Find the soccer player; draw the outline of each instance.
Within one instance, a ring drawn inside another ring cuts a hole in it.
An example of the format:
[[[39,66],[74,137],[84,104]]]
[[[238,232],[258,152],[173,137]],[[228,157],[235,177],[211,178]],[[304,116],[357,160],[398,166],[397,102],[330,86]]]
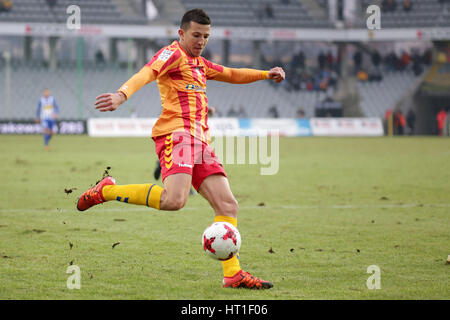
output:
[[[46,88],[43,91],[43,96],[39,99],[36,116],[36,122],[41,124],[43,130],[44,146],[47,151],[49,150],[49,142],[53,135],[56,131],[56,120],[58,116],[59,112],[59,108],[54,97],[50,95],[50,90]]]
[[[268,79],[280,82],[284,80],[285,74],[283,68],[277,67],[267,71],[243,68],[230,68],[213,63],[201,56],[210,36],[210,17],[201,9],[193,9],[184,14],[178,34],[180,39],[163,48],[154,55],[150,62],[134,75],[114,93],[103,93],[96,98],[95,106],[100,112],[114,111],[134,93],[151,81],[156,81],[159,89],[162,106],[162,113],[153,128],[152,135],[161,166],[163,187],[153,184],[116,185],[113,177],[107,177],[81,195],[77,204],[78,210],[83,211],[97,204],[113,200],[151,207],[160,210],[178,210],[183,208],[188,198],[191,185],[209,202],[215,213],[214,222],[222,221],[237,225],[238,204],[231,191],[227,176],[209,144],[208,109],[208,101],[206,95],[206,80],[222,81],[237,84],[243,84]],[[241,269],[238,254],[232,258],[222,262],[224,274],[222,287],[260,289],[272,288],[272,283],[253,276]]]

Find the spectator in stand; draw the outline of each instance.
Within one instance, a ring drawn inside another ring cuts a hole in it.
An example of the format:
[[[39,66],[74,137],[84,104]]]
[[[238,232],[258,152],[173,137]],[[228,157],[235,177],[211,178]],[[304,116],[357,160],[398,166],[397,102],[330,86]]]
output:
[[[392,115],[392,111],[391,109],[387,109],[385,112],[384,118],[385,120],[389,120],[389,119]]]
[[[302,107],[299,107],[297,111],[297,118],[305,118],[306,116],[305,112]]]
[[[292,59],[291,64],[291,68],[295,70],[299,69],[303,70],[305,66],[305,56],[303,52],[304,51],[299,51],[299,53],[295,54]]]
[[[395,0],[383,0],[381,6],[383,12],[392,12],[396,10],[396,8],[397,4]]]
[[[338,82],[338,75],[336,71],[332,70],[330,74],[329,81],[328,83],[329,87],[335,88],[336,89]]]
[[[360,81],[365,82],[369,80],[369,75],[363,70],[359,70],[357,74],[357,79]]]
[[[427,49],[423,54],[422,58],[422,62],[426,65],[430,65],[432,62],[432,55],[433,57],[432,49]]]
[[[359,51],[356,51],[353,57],[354,64],[355,70],[355,74],[356,74],[360,71],[362,64],[362,59],[363,59],[361,51],[357,50]]]
[[[313,81],[314,89],[316,91],[320,91],[321,89],[321,78],[319,74],[315,74],[314,77],[314,81],[313,79],[314,83]]]
[[[0,0],[0,12],[9,12],[12,8],[13,4],[11,0]]]
[[[371,58],[372,62],[375,67],[378,68],[380,66],[381,60],[381,56],[379,52],[377,51],[379,50],[376,50],[372,53]]]
[[[221,115],[219,111],[217,111],[217,109],[215,107],[211,106],[212,107],[208,107],[208,117],[214,117],[212,116],[220,117]]]
[[[447,115],[446,111],[442,108],[441,108],[436,117],[437,122],[438,132],[439,136],[443,136],[444,127],[446,122]]]
[[[388,11],[393,12],[396,10],[397,6],[396,0],[388,0]]]
[[[288,86],[285,88],[289,91],[297,91],[301,89],[301,82],[300,73],[298,73],[294,70],[296,69],[290,69],[292,70],[288,71],[289,77],[289,81],[287,82]]]
[[[270,4],[267,4],[265,7],[265,13],[268,18],[274,18],[274,15],[272,7]]]
[[[322,52],[324,51],[321,51],[318,56],[318,61],[319,69],[322,70],[324,69],[326,62],[326,55]]]
[[[390,124],[392,120],[392,111],[391,109],[387,109],[384,116],[384,121],[383,123],[386,134],[389,134],[391,124]]]
[[[304,51],[300,51],[298,55],[298,63],[300,68],[303,69],[305,68],[305,56],[303,52]]]
[[[384,60],[385,63],[388,70],[390,71],[394,71],[398,70],[399,60],[395,52],[393,51],[387,55]]]
[[[326,64],[327,68],[332,69],[334,69],[334,60],[335,60],[333,55],[331,51],[328,51],[326,58]]]
[[[407,52],[403,51],[401,59],[401,70],[404,70],[410,65],[411,61],[410,55]]]
[[[403,6],[403,10],[408,12],[411,11],[412,7],[412,3],[411,0],[404,0]]]
[[[409,128],[409,135],[413,135],[414,133],[415,124],[416,120],[416,115],[413,109],[411,107],[408,112],[406,118],[407,124]]]
[[[370,71],[369,74],[369,81],[381,81],[383,77],[380,70],[381,58],[381,56],[377,49],[371,55],[371,59],[373,66]]]
[[[247,118],[247,114],[244,107],[241,105],[239,108],[238,113],[238,117],[241,118]]]
[[[448,136],[450,136],[450,108],[447,113],[446,122],[445,120],[443,131],[443,135]]]
[[[279,118],[279,115],[276,105],[273,105],[268,111],[268,115],[273,118]]]
[[[417,50],[413,50],[411,57],[412,65],[412,69],[415,75],[415,76],[419,76],[423,71],[422,63],[422,59]]]
[[[369,73],[369,75],[368,80],[371,81],[378,81],[378,82],[383,80],[383,76],[380,70],[381,69],[375,68],[377,67],[372,67]]]
[[[403,114],[400,110],[397,110],[394,114],[394,134],[397,135],[403,135],[404,133],[404,127],[406,126],[406,122],[405,118]]]
[[[327,66],[321,73],[320,76],[320,82],[319,87],[320,85],[320,90],[326,92],[328,88],[330,79],[330,72]]]
[[[238,113],[236,109],[233,106],[228,110],[227,117],[237,117],[238,115]]]
[[[106,63],[104,55],[101,49],[100,49],[96,51],[95,56],[95,60],[97,65],[105,65]]]
[[[50,8],[54,8],[52,7],[56,6],[57,2],[57,0],[47,0],[47,3]]]
[[[311,91],[315,90],[314,89],[314,84],[312,80],[313,79],[308,79],[306,82],[306,90]]]

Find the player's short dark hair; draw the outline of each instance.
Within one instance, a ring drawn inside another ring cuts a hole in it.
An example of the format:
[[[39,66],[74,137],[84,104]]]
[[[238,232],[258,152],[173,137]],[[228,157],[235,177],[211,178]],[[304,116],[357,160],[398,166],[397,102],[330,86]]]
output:
[[[210,25],[211,21],[209,17],[203,9],[198,8],[187,11],[184,15],[183,15],[180,26],[181,29],[186,30],[189,28],[191,20],[192,21],[204,25]]]

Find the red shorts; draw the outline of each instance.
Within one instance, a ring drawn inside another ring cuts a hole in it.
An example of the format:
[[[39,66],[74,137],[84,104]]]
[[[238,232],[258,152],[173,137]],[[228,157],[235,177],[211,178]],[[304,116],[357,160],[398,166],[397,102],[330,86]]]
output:
[[[163,136],[154,137],[156,152],[160,160],[162,181],[169,175],[177,173],[184,173],[192,175],[192,185],[197,191],[206,177],[215,174],[220,174],[227,177],[222,165],[219,161],[211,147],[207,144],[185,132],[176,132]]]

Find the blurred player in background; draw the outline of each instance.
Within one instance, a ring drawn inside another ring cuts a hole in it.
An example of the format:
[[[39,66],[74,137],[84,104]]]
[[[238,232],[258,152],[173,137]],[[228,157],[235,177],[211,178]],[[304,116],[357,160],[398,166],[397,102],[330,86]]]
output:
[[[208,123],[208,103],[206,95],[206,80],[214,80],[237,84],[251,83],[260,80],[271,79],[278,83],[284,80],[285,74],[282,68],[276,67],[268,71],[242,68],[243,69],[230,68],[215,64],[201,56],[210,36],[210,19],[202,9],[194,9],[185,13],[178,31],[179,39],[156,53],[149,63],[133,76],[115,93],[104,93],[97,97],[95,105],[100,112],[114,111],[133,94],[149,82],[157,80],[163,109],[159,118],[153,127],[152,135],[160,162],[162,179],[164,188],[154,184],[117,185],[112,177],[107,177],[81,195],[77,204],[78,210],[83,211],[106,201],[115,200],[127,203],[148,206],[160,210],[178,210],[184,207],[188,198],[191,185],[208,201],[215,212],[214,222],[227,222],[237,226],[238,204],[231,191],[226,173],[209,145],[210,139]],[[230,259],[222,262],[224,274],[222,287],[257,289],[267,289],[273,287],[272,283],[255,277],[241,269],[238,254]],[[183,153],[181,161],[177,157]],[[208,159],[203,158],[207,153]]]
[[[59,112],[59,108],[54,97],[50,95],[50,90],[46,88],[43,91],[43,96],[39,99],[36,116],[36,122],[41,124],[43,130],[44,146],[46,150],[49,150],[49,143],[52,136],[56,131],[56,120],[58,116]]]

